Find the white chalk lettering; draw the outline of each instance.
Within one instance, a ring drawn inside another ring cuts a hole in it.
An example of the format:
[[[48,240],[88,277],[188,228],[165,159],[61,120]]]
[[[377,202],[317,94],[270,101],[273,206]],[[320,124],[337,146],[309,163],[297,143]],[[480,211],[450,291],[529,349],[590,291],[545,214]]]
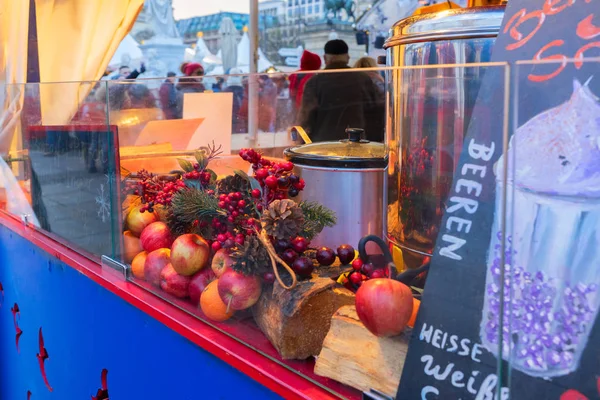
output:
[[[439,252],[440,255],[455,260],[462,260],[462,257],[454,252],[459,249],[466,244],[466,240],[450,235],[444,234],[442,237],[442,241],[449,243],[451,244],[441,248]]]
[[[468,339],[464,338],[460,342],[462,350],[457,353],[459,355],[464,356],[468,356],[470,352],[469,345],[472,342]]]
[[[498,379],[496,375],[490,373],[485,379],[480,387],[478,392],[474,400],[494,400],[494,395],[495,389]]]
[[[463,227],[465,233],[469,233],[472,225],[472,221],[466,219],[455,217],[452,216],[447,219],[446,224],[446,229],[451,230],[452,230],[452,225],[454,222],[457,226],[456,227],[456,231],[461,232],[463,232]]]
[[[438,365],[432,368],[433,361],[433,357],[430,355],[425,355],[421,357],[421,361],[425,363],[424,371],[426,375],[432,376],[437,380],[442,381],[446,379],[452,371],[454,364],[450,362],[446,367],[443,373],[440,373],[440,366]]]
[[[472,394],[477,394],[477,392],[473,386],[475,381],[475,377],[479,374],[479,371],[472,371],[471,376],[468,381],[467,388],[468,391]]]
[[[451,381],[452,385],[458,388],[461,388],[465,386],[465,385],[462,381],[463,377],[464,379],[464,374],[460,371],[456,371],[452,373]]]
[[[466,176],[468,172],[471,171],[474,176],[477,172],[481,178],[484,178],[486,174],[487,167],[474,164],[473,164],[468,163],[464,164],[461,170],[461,174]]]
[[[432,386],[424,386],[421,392],[421,400],[428,400],[427,397],[428,394],[432,393],[436,395],[439,395],[439,390]]]
[[[426,323],[424,323],[419,337],[422,342],[424,340],[428,343],[430,343],[432,334],[433,332],[433,326],[429,326],[428,328]]]
[[[440,343],[439,340],[440,340],[442,335],[442,331],[438,329],[437,328],[434,332],[433,337],[431,343],[433,346],[441,349],[442,348]]]
[[[467,194],[472,194],[473,191],[475,191],[475,196],[478,197],[481,195],[482,189],[482,185],[476,181],[464,179],[459,179],[456,185],[455,190],[457,193],[461,191],[462,187],[468,189],[466,190]]]
[[[472,138],[468,147],[468,154],[474,159],[481,159],[485,161],[489,161],[492,157],[494,153],[495,148],[495,144],[492,142],[490,147],[475,143],[475,142]]]
[[[458,338],[456,335],[452,335],[450,338],[450,348],[446,351],[450,352],[454,352],[457,351],[458,347]]]
[[[465,209],[466,213],[473,214],[478,210],[478,201],[472,199],[461,197],[454,196],[449,199],[450,202],[455,203],[446,209],[447,213],[452,213],[457,211],[461,209]]]
[[[481,345],[479,344],[474,344],[472,348],[471,357],[472,360],[477,362],[481,362],[481,361],[477,356],[482,354]]]

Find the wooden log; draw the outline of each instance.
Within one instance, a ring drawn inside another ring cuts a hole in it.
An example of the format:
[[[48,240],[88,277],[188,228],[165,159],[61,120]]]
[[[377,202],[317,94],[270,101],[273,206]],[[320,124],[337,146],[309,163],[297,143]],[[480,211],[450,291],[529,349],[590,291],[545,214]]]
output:
[[[330,329],[324,341],[322,350],[315,365],[315,374],[333,379],[363,391],[375,389],[385,394],[395,397],[407,353],[410,334],[408,329],[400,335],[388,338],[380,338],[375,336],[366,329],[357,316],[355,305],[341,307],[333,316]]]
[[[264,291],[259,301],[253,308],[254,320],[280,354],[283,359],[303,359],[320,354],[323,341],[329,329],[332,315],[343,305],[354,304],[354,294],[348,290],[338,285],[329,278],[314,276],[310,280],[298,282],[297,286],[291,290],[287,290],[276,284],[270,289]]]

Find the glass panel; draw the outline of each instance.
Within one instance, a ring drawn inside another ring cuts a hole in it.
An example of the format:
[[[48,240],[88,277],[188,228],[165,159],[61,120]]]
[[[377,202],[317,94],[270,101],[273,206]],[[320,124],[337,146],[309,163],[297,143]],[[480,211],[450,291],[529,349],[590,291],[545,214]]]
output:
[[[31,213],[27,218],[34,225],[46,231],[59,240],[69,244],[90,257],[98,258],[103,254],[111,255],[114,247],[112,232],[117,228],[111,225],[114,206],[118,204],[117,192],[114,188],[116,182],[118,157],[114,144],[115,129],[107,124],[107,113],[105,99],[96,96],[103,84],[94,82],[15,85],[8,87],[8,91],[22,96],[23,108],[15,129],[15,138],[10,151],[11,167],[22,189],[21,193],[12,192],[12,200],[24,194],[29,201]]]
[[[600,67],[598,59],[580,59],[572,62],[561,63],[519,62],[515,74],[515,100],[513,114],[513,134],[508,152],[503,157],[508,158],[507,247],[508,260],[506,270],[510,285],[510,298],[505,305],[511,317],[506,336],[503,357],[509,364],[511,393],[522,393],[526,390],[530,398],[594,398],[598,396],[597,369],[600,352],[600,326],[598,322],[600,274],[600,256],[598,182],[600,174],[600,101],[600,82],[594,78]]]

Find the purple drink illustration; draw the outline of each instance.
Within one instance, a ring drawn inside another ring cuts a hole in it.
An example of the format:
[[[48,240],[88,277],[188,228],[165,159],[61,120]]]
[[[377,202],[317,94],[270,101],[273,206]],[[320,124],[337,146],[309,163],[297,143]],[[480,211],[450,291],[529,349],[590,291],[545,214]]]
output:
[[[481,341],[491,353],[497,354],[498,346],[502,341],[502,358],[510,363],[512,367],[532,376],[548,378],[565,375],[576,370],[600,307],[600,103],[586,85],[575,82],[573,95],[567,102],[534,117],[518,129],[512,138],[507,154],[502,155],[496,166],[496,208],[489,254],[485,296],[481,327]],[[503,184],[502,174],[504,162],[508,162],[505,261],[501,266],[501,209]],[[500,281],[504,268],[504,282]]]

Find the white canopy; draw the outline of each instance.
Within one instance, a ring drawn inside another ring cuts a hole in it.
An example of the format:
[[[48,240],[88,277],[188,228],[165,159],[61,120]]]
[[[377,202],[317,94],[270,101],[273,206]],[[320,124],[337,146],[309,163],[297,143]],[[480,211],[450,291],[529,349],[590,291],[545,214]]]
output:
[[[243,73],[249,73],[250,47],[250,41],[247,33],[245,31],[238,46],[237,66],[241,69]],[[261,72],[267,69],[273,65],[267,58],[261,49],[259,47],[258,52],[259,59],[258,60],[258,72]]]
[[[143,55],[138,43],[130,34],[129,34],[124,37],[112,58],[108,66],[117,67],[123,64],[124,58],[130,57],[130,63],[137,63],[142,59]]]

